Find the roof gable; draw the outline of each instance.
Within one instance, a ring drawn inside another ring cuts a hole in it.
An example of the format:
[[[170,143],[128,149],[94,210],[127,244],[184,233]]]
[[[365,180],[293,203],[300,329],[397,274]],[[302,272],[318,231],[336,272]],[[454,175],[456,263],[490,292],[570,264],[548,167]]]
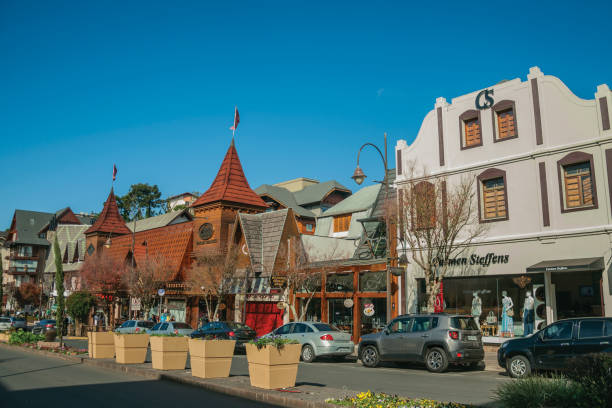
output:
[[[373,207],[378,196],[379,191],[381,188],[381,184],[376,184],[361,189],[354,194],[346,198],[342,201],[324,212],[319,218],[322,218],[337,215],[353,213],[366,210]]]
[[[294,194],[285,188],[272,185],[263,184],[254,191],[261,196],[267,196],[287,208],[291,208],[299,217],[306,217],[315,218],[316,216],[313,212],[300,206],[295,199]]]
[[[119,214],[118,208],[113,189],[112,187],[111,190],[100,215],[92,226],[84,232],[88,234],[99,232],[101,233],[118,234],[128,234],[131,232],[127,227],[123,219]]]
[[[216,176],[210,188],[193,203],[192,207],[203,205],[215,202],[222,201],[237,203],[255,207],[265,208],[267,207],[263,200],[251,189],[243,171],[233,139]]]
[[[55,214],[50,213],[20,210],[15,210],[14,217],[14,221],[11,225],[12,241],[18,243],[49,246],[49,242],[45,239],[39,237],[39,234],[44,225],[48,224],[54,215]]]
[[[331,180],[326,182],[314,184],[306,187],[303,189],[294,193],[295,199],[299,205],[303,205],[320,202],[334,190],[341,191],[351,194],[351,190],[334,180]]]
[[[179,211],[171,211],[167,213],[139,220],[137,220],[135,224],[133,221],[126,223],[131,232],[135,230],[138,232],[162,227],[189,221],[193,220],[193,218],[186,208]]]

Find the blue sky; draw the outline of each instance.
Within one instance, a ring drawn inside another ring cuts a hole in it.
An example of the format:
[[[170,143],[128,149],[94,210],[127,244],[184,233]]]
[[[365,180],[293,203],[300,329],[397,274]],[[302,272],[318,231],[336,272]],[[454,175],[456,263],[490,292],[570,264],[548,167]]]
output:
[[[351,177],[358,147],[367,140],[382,144],[382,133],[388,131],[391,151],[397,139],[413,140],[426,113],[434,106],[436,96],[450,98],[492,85],[503,79],[526,78],[529,67],[538,65],[544,73],[560,77],[579,97],[592,99],[598,83],[612,84],[612,57],[608,24],[612,1],[572,2],[411,2],[219,1],[41,2],[7,1],[0,3],[0,162],[4,171],[0,187],[0,228],[8,227],[15,208],[51,212],[69,205],[76,211],[100,211],[110,187],[113,162],[119,169],[115,190],[123,195],[132,183],[145,182],[158,185],[165,196],[196,190],[202,192],[209,187],[230,142],[234,104],[242,116],[235,143],[251,187],[302,176],[324,180],[335,179],[355,190]],[[362,155],[362,167],[371,179],[381,179],[382,167],[373,150]]]

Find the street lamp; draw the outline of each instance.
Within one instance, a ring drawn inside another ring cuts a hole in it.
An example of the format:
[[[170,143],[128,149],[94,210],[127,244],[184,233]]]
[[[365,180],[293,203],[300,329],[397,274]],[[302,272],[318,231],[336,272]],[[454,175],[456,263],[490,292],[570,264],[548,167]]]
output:
[[[372,143],[368,142],[363,144],[358,151],[357,161],[357,165],[352,177],[351,177],[358,185],[362,184],[366,177],[363,171],[359,166],[359,162],[361,151],[367,146],[373,147],[379,154],[382,160],[384,168],[384,176],[382,182],[384,190],[385,205],[388,198],[388,179],[387,142],[387,135],[385,131],[384,136],[384,155],[379,147]],[[384,218],[385,226],[385,232],[386,246],[385,250],[386,266],[386,273],[387,309],[386,314],[387,322],[390,322],[391,318],[391,281],[390,262],[391,260],[389,254],[389,237],[388,226],[386,222],[386,218]]]

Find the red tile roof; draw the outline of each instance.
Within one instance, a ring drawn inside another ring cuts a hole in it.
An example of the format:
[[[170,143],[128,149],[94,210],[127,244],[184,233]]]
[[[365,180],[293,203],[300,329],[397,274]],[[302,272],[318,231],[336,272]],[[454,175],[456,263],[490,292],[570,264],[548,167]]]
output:
[[[216,177],[210,188],[195,201],[192,205],[193,207],[220,201],[225,201],[263,208],[267,207],[263,200],[251,189],[243,171],[233,140],[227,152]]]
[[[124,220],[119,214],[118,207],[115,198],[113,189],[112,187],[110,193],[104,205],[104,207],[100,215],[94,224],[83,233],[88,234],[96,232],[118,234],[130,234],[131,232],[125,224]]]
[[[190,222],[166,226],[159,228],[137,232],[134,238],[135,247],[134,250],[134,256],[136,264],[143,261],[146,256],[161,256],[168,264],[168,266],[173,273],[171,280],[177,279],[182,271],[188,266],[189,260],[189,253],[192,252],[192,246],[193,223]],[[119,262],[125,262],[132,249],[132,234],[112,238],[110,247],[104,249],[104,253],[108,256]]]

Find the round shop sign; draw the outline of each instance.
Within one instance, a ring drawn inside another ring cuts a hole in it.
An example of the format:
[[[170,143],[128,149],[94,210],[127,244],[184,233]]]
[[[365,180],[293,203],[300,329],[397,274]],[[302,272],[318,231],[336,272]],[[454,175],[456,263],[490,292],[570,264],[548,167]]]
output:
[[[163,289],[159,289],[157,293],[158,293],[159,296],[164,296],[165,294],[165,289],[161,288]]]
[[[283,310],[287,307],[286,303],[282,301],[281,301],[276,304],[278,305],[276,305],[278,309]]]
[[[226,305],[224,303],[220,303],[218,306],[219,311],[220,310],[224,310],[226,309]]]
[[[374,306],[372,303],[368,303],[364,305],[364,315],[369,317],[373,316],[375,312],[374,310]]]
[[[345,308],[350,308],[352,307],[354,303],[352,299],[348,298],[346,300],[345,298],[343,305],[344,303]]]

